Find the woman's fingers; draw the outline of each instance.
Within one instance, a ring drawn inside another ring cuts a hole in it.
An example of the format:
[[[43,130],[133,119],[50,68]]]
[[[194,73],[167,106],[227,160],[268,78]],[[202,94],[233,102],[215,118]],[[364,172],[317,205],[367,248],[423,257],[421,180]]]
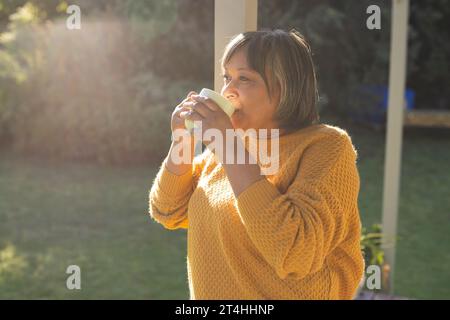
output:
[[[193,107],[193,105],[196,103],[192,101],[187,101],[185,102],[179,106],[177,114],[182,118],[185,118],[186,115],[191,113],[194,112]]]
[[[188,111],[184,111],[180,113],[180,117],[184,119],[188,119],[192,121],[200,121],[204,120],[204,117],[199,113],[192,110]]]
[[[190,91],[187,95],[174,109],[171,116],[171,129],[172,131],[179,128],[185,128],[185,119],[180,116],[180,113],[184,111],[188,111],[193,108],[187,106],[186,103],[191,102],[194,100],[190,97],[197,94],[198,93],[194,91]]]
[[[197,95],[197,92],[193,91],[191,91],[189,92],[187,97],[189,98],[193,95]]]
[[[194,95],[190,97],[193,101],[197,101],[202,103],[206,106],[212,111],[217,111],[221,108],[212,100],[198,95]]]
[[[192,95],[196,95],[198,94],[194,91],[190,91],[185,99],[184,99],[175,107],[179,109],[181,107],[187,102],[192,101],[191,97]]]
[[[186,111],[192,110],[192,102],[188,101],[184,101],[184,102],[177,106],[176,114],[177,112],[178,116],[181,112]]]
[[[212,116],[212,112],[211,109],[204,104],[200,102],[197,102],[193,101],[195,102],[190,102],[186,103],[187,106],[191,108],[192,108],[192,110],[198,113],[203,117],[206,118]]]

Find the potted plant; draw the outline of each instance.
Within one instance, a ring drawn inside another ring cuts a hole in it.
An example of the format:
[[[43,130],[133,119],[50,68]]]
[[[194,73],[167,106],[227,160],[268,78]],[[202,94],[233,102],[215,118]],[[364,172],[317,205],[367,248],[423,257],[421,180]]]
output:
[[[363,253],[366,267],[364,274],[363,280],[359,287],[358,294],[363,290],[367,290],[379,292],[381,291],[385,292],[388,291],[388,287],[390,270],[390,266],[385,262],[384,255],[384,251],[382,245],[383,237],[382,228],[380,224],[374,224],[369,228],[362,227],[360,245],[361,243],[361,249]],[[381,281],[381,288],[377,289],[369,288],[367,286],[367,269],[372,266],[378,266],[380,271]]]

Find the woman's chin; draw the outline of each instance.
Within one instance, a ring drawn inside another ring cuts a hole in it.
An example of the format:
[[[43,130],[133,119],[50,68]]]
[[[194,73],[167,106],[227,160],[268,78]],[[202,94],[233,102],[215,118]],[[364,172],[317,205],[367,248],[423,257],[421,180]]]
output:
[[[244,129],[242,123],[239,119],[235,119],[231,118],[231,122],[233,127],[235,130],[238,129]]]
[[[232,114],[230,118],[232,124],[235,129],[242,129],[242,115],[240,111],[237,111]]]

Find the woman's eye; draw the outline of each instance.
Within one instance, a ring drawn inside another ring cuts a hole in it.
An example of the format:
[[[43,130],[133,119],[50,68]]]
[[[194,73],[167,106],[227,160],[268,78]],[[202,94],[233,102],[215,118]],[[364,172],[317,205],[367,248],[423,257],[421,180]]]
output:
[[[244,82],[249,81],[249,79],[243,76],[240,76],[239,79],[240,80]],[[223,75],[223,78],[225,81],[229,81],[230,79],[231,78],[227,75]]]

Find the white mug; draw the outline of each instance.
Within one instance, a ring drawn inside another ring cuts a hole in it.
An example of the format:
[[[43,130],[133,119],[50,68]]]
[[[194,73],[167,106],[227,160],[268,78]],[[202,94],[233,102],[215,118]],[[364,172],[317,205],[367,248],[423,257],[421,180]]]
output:
[[[212,99],[230,118],[233,113],[235,109],[231,102],[217,92],[214,91],[206,88],[204,88],[200,91],[199,96],[205,97],[211,99]],[[187,130],[191,131],[194,127],[194,122],[191,120],[185,119],[185,126]]]

